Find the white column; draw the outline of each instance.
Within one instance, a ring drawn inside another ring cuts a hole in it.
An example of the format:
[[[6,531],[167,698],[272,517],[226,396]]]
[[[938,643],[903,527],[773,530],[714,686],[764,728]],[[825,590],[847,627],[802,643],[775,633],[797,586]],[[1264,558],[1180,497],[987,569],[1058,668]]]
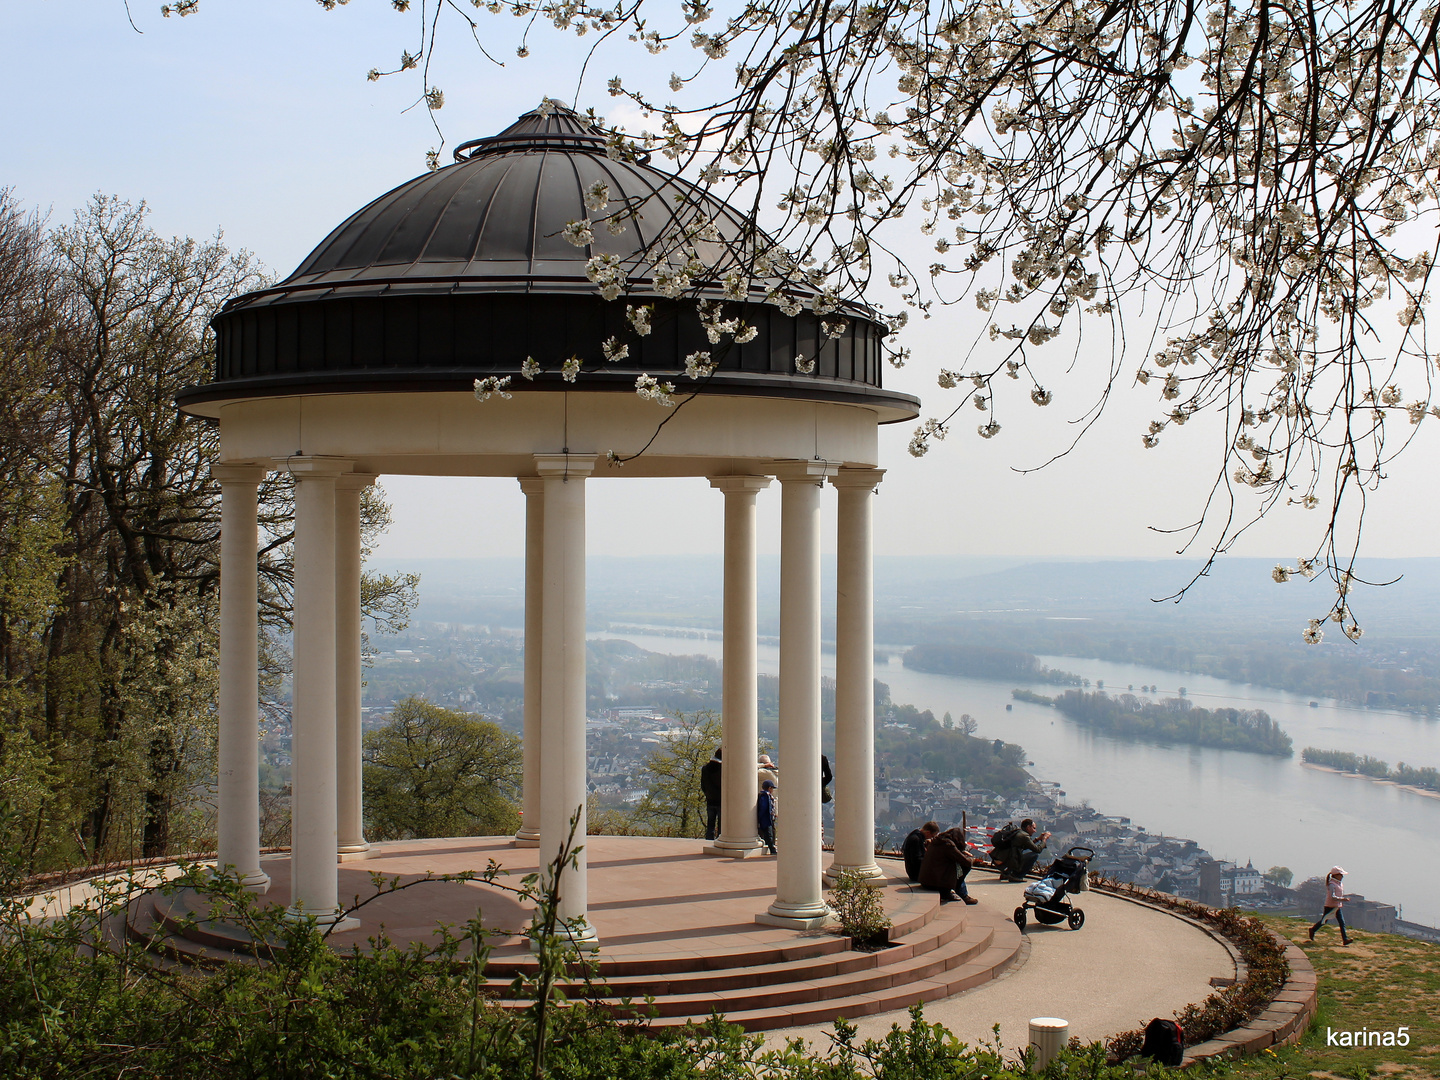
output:
[[[542,669],[541,676],[541,815],[539,849],[542,862],[542,884],[550,880],[549,866],[568,837],[571,816],[579,814],[575,843],[583,846],[586,832],[586,676],[585,595],[586,565],[585,478],[593,471],[595,455],[556,454],[535,456],[536,468],[544,484]],[[574,866],[561,869],[559,915],[566,922],[587,917],[586,853],[581,851]],[[599,943],[593,926],[573,927],[567,936],[578,946],[593,950]]]
[[[742,858],[765,850],[758,836],[756,818],[757,782],[755,765],[758,745],[757,654],[756,495],[771,484],[766,476],[736,475],[711,477],[710,485],[724,493],[724,596],[723,600],[722,779],[721,827],[717,840],[703,849],[706,854]]]
[[[826,877],[830,878],[847,869],[873,878],[883,875],[874,858],[874,687],[872,502],[874,491],[885,471],[876,469],[842,469],[830,480],[838,491],[836,669],[835,853]]]
[[[218,767],[218,824],[217,869],[229,868],[248,888],[263,893],[271,882],[259,864],[258,738],[257,487],[268,469],[252,465],[213,465],[210,474],[221,483],[221,559]]]
[[[348,473],[336,478],[336,754],[337,776],[337,850],[342,860],[360,856],[371,847],[363,836],[363,811],[361,705],[362,690],[361,623],[361,492],[376,481],[372,474]]]
[[[336,485],[338,475],[350,469],[349,461],[296,456],[283,464],[296,477],[295,500],[292,711],[292,902],[287,914],[292,917],[313,917],[326,924],[338,922],[336,731]],[[346,925],[359,925],[353,918]]]
[[[519,477],[519,484],[525,496],[526,516],[524,640],[524,686],[522,822],[515,835],[514,845],[518,847],[534,847],[539,845],[541,822],[541,693],[544,557],[544,481],[542,477]]]
[[[830,914],[823,898],[821,876],[820,752],[821,654],[819,514],[821,485],[836,467],[820,460],[779,464],[776,470],[782,489],[778,763],[780,768],[776,899],[757,922],[806,929],[821,926]]]

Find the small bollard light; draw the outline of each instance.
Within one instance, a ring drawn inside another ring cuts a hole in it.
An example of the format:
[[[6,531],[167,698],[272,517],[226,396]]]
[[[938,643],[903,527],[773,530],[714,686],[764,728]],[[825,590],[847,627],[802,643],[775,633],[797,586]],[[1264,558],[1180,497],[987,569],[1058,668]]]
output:
[[[1045,1068],[1068,1043],[1068,1020],[1052,1017],[1037,1017],[1029,1020],[1029,1044],[1035,1050],[1034,1066],[1037,1070]]]

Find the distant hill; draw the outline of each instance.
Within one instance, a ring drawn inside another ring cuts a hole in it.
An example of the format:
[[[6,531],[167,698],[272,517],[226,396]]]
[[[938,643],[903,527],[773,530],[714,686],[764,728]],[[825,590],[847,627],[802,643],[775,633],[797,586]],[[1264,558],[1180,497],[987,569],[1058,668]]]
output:
[[[1334,588],[1323,579],[1275,584],[1269,574],[1277,559],[1222,559],[1178,602],[1159,602],[1188,584],[1198,565],[1184,560],[1030,561],[996,558],[887,557],[875,560],[875,600],[877,625],[902,628],[971,621],[1092,621],[1111,625],[1229,633],[1236,636],[1296,637],[1307,619],[1325,614]],[[719,556],[592,557],[587,565],[591,625],[615,621],[719,627],[724,565]],[[420,620],[521,626],[525,567],[519,558],[375,560],[378,569],[422,573]],[[1440,643],[1440,558],[1364,561],[1359,576],[1373,582],[1400,580],[1383,588],[1357,588],[1352,602],[1370,641]],[[778,621],[779,559],[772,556],[759,559],[761,632],[772,633]],[[825,614],[833,616],[834,559],[829,557],[822,570]]]

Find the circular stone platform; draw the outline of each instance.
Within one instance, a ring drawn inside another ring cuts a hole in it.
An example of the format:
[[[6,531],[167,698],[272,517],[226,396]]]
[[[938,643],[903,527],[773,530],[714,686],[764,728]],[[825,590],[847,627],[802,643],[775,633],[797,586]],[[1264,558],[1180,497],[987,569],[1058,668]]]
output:
[[[614,998],[654,996],[659,1014],[650,1025],[667,1026],[705,1017],[714,1009],[751,1030],[773,1030],[777,1043],[796,1035],[823,1045],[833,1019],[842,1015],[859,1023],[862,1036],[884,1034],[917,1001],[925,1002],[927,1018],[944,1024],[969,1043],[987,1039],[998,1021],[1005,1046],[1023,1046],[1031,1016],[1052,1015],[1069,1019],[1072,1033],[1087,1041],[1115,1034],[1207,996],[1211,977],[1235,977],[1232,953],[1195,925],[1155,909],[1096,892],[1076,898],[1088,917],[1082,930],[1031,925],[1022,937],[1009,918],[1022,890],[977,870],[972,876],[978,906],[940,905],[937,896],[904,883],[898,862],[886,860],[886,907],[895,923],[891,947],[875,953],[852,952],[847,940],[825,931],[801,932],[757,925],[754,920],[775,892],[775,859],[733,860],[703,856],[700,841],[601,836],[588,838],[590,918],[601,939],[600,970]],[[487,973],[498,995],[517,972],[534,966],[526,940],[518,935],[530,913],[510,895],[477,883],[429,883],[378,899],[361,910],[361,928],[330,936],[336,948],[367,948],[381,929],[398,945],[434,938],[437,924],[461,925],[480,909],[486,925],[512,935],[497,937]],[[493,858],[515,883],[537,868],[535,848],[515,848],[508,837],[408,841],[375,845],[369,858],[339,867],[342,905],[373,895],[372,873],[407,881],[422,875],[483,871]],[[130,911],[129,931],[175,959],[204,963],[244,958],[241,940],[221,926],[185,927],[186,910],[200,907],[186,893],[168,898],[153,894]],[[262,860],[274,884],[262,901],[284,905],[289,896],[289,857],[280,854]]]

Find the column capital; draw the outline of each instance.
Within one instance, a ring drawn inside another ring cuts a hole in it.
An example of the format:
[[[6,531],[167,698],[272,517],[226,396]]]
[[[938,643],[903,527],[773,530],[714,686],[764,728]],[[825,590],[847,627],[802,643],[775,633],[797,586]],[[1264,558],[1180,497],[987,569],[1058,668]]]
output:
[[[542,495],[544,490],[544,476],[519,476],[517,480],[523,494],[527,496],[536,495]]]
[[[539,454],[533,455],[539,477],[556,476],[574,476],[578,478],[587,477],[593,472],[598,454]]]
[[[724,475],[722,476],[711,476],[707,478],[711,487],[727,493],[736,492],[757,492],[768,488],[771,483],[771,477],[760,475]]]
[[[886,470],[875,468],[841,468],[838,472],[830,477],[830,482],[836,489],[845,490],[874,490],[885,474]]]
[[[343,491],[360,491],[374,484],[378,478],[377,474],[361,473],[341,473],[337,479],[337,489]]]
[[[798,460],[796,461],[776,461],[773,466],[775,475],[783,483],[807,483],[822,487],[826,478],[834,475],[838,471],[839,463],[820,460]]]
[[[345,458],[322,456],[294,456],[286,458],[274,458],[274,468],[278,471],[288,472],[299,478],[333,478],[351,472],[354,466],[353,460]]]
[[[259,484],[270,470],[270,465],[253,463],[214,463],[210,469],[211,478],[222,483],[233,482],[246,482]]]

